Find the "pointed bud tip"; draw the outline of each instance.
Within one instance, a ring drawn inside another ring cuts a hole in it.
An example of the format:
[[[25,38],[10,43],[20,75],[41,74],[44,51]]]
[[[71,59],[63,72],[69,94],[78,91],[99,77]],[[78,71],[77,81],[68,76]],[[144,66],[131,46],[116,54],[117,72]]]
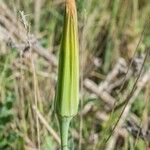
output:
[[[76,11],[76,7],[75,0],[66,0],[67,8],[68,11],[71,12],[72,15],[75,15]]]

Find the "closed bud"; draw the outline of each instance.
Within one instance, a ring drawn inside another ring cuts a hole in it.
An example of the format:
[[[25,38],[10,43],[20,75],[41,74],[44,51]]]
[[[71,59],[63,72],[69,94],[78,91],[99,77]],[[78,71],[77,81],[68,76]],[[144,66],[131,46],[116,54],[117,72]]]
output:
[[[60,116],[66,117],[70,117],[76,115],[78,110],[79,96],[79,56],[78,40],[77,21],[77,15],[76,11],[75,2],[74,0],[67,0],[65,13],[64,20],[63,32],[60,50],[59,59],[58,79],[57,86],[55,101],[55,109],[56,113]]]

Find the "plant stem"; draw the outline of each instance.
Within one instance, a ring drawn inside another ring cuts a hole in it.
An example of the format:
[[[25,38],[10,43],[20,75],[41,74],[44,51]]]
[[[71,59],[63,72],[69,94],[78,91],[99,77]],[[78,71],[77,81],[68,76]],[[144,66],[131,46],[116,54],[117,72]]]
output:
[[[61,143],[61,150],[69,150],[68,147],[68,136],[69,128],[72,117],[59,117],[61,116],[58,117],[59,121],[60,129]]]

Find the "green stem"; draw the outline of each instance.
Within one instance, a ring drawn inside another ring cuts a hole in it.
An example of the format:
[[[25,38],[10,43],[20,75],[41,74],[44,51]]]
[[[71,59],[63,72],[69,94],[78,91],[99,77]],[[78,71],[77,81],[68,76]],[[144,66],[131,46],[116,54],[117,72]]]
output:
[[[68,147],[68,136],[69,128],[72,117],[62,117],[60,116],[58,117],[59,121],[60,129],[61,143],[61,150],[69,150]]]

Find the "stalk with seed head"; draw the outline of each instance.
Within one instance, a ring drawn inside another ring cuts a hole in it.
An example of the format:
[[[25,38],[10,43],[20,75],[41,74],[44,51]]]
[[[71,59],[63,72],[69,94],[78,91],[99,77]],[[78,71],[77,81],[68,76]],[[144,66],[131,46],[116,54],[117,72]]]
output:
[[[64,19],[63,31],[61,44],[59,56],[58,78],[56,93],[55,100],[55,110],[57,114],[59,122],[61,139],[61,149],[64,150],[68,150],[68,134],[70,122],[72,118],[76,115],[78,111],[79,97],[79,54],[78,41],[77,20],[77,16],[76,9],[75,0],[66,0],[66,5]]]

